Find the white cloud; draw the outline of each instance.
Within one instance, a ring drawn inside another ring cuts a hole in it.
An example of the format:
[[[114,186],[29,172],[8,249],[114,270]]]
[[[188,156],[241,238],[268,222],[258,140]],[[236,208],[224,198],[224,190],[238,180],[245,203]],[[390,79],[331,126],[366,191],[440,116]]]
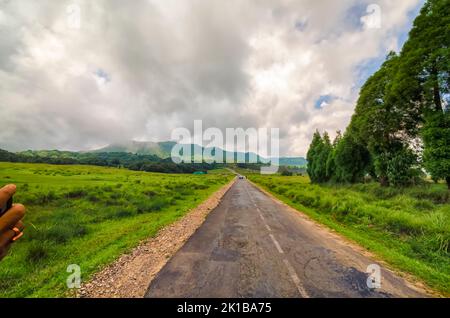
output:
[[[191,128],[195,119],[204,119],[204,126],[225,127],[281,127],[282,154],[304,155],[314,129],[343,130],[348,123],[356,101],[358,80],[357,68],[372,59],[384,56],[390,49],[398,49],[398,38],[412,24],[408,12],[416,9],[424,2],[420,0],[376,1],[353,0],[293,1],[252,0],[211,1],[191,0],[148,1],[140,0],[126,2],[99,0],[62,1],[0,0],[0,116],[2,123],[0,134],[0,147],[11,149],[44,148],[86,149],[123,139],[158,140],[168,139],[172,129],[181,126]],[[364,28],[360,21],[372,1],[381,7],[381,28]],[[79,3],[81,11],[80,29],[68,27],[67,5]],[[334,97],[319,109],[314,106],[319,97],[328,95]]]

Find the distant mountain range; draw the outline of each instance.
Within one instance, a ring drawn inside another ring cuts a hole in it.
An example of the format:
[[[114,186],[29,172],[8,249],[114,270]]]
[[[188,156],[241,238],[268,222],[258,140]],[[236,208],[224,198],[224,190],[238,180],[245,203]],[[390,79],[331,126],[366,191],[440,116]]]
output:
[[[282,166],[294,166],[301,167],[306,166],[308,162],[307,161],[305,158],[301,157],[282,157],[280,158],[279,159],[279,165]]]
[[[128,142],[116,143],[107,146],[93,151],[91,152],[98,153],[125,152],[141,155],[153,155],[163,159],[170,158],[172,149],[177,143],[172,141],[160,142],[151,142],[129,141]],[[269,160],[252,153],[248,153],[236,152],[234,153],[217,148],[204,148],[195,144],[190,144],[192,154],[196,151],[202,154],[204,150],[215,155],[215,151],[223,151],[224,156],[232,156],[237,159],[237,156],[245,156],[246,160],[251,156],[258,159],[258,161],[265,161]],[[279,165],[284,166],[294,166],[301,167],[306,166],[307,160],[302,157],[279,157]],[[273,160],[277,158],[270,158]]]

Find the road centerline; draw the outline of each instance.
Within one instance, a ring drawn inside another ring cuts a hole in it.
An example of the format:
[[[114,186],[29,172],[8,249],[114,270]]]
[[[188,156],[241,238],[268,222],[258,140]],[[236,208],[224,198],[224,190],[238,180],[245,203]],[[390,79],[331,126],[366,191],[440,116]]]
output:
[[[300,294],[303,298],[309,298],[309,296],[305,289],[304,289],[298,276],[295,270],[288,260],[287,259],[283,259],[283,261],[290,275],[292,280],[296,286]]]
[[[277,249],[280,254],[284,254],[284,252],[281,247],[279,243],[276,239],[273,234],[269,234],[269,235]]]

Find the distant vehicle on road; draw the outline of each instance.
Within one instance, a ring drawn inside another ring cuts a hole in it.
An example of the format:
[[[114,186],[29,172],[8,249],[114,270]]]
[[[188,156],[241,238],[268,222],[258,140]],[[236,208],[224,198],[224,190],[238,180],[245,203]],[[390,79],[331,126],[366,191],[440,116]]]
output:
[[[245,177],[241,175],[240,175],[237,177],[241,180],[245,179]]]

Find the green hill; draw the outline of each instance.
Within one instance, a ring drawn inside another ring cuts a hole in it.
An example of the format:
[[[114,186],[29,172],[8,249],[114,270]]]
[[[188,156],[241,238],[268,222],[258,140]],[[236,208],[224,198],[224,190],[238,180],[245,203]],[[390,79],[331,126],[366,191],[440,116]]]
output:
[[[141,155],[152,155],[164,159],[170,158],[172,149],[177,143],[172,141],[160,142],[150,142],[128,141],[129,142],[115,143],[93,151],[95,153],[123,152]],[[198,145],[191,144],[191,152],[193,155],[195,151],[203,152],[204,149],[209,153],[215,154],[215,151],[223,151],[224,157],[231,156],[235,158],[239,156],[244,156],[248,162],[249,156],[254,156],[259,161],[266,161],[268,160],[253,153],[231,152],[223,150],[217,147],[213,148],[204,148]],[[278,157],[280,167],[281,166],[292,166],[301,167],[306,166],[307,162],[305,158],[301,157]]]
[[[119,152],[132,153],[142,155],[154,155],[164,159],[171,157],[171,151],[172,147],[177,143],[173,142],[150,142],[130,141],[126,141],[128,142],[116,143],[107,146],[93,151],[98,153],[113,152]]]

